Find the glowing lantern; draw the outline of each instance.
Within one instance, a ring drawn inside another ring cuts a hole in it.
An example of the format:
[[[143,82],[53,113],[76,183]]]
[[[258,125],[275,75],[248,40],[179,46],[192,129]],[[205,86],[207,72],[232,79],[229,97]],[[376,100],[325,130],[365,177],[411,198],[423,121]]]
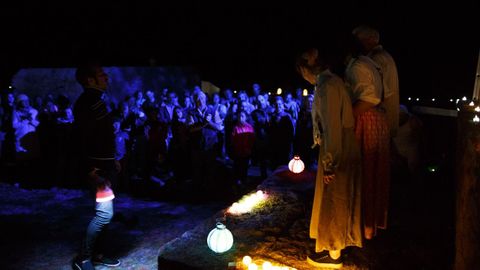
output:
[[[282,94],[282,90],[283,89],[279,88],[277,90],[277,95],[281,95]]]
[[[209,248],[213,251],[217,253],[223,253],[227,251],[232,247],[233,243],[233,236],[231,232],[227,229],[225,225],[219,222],[217,222],[216,227],[215,229],[211,230],[207,238],[207,243]]]
[[[309,90],[305,89],[303,91],[303,96],[308,96],[308,91]]]
[[[303,162],[298,155],[295,155],[293,159],[289,162],[288,167],[291,172],[295,173],[299,173],[303,172],[303,171],[305,167]]]

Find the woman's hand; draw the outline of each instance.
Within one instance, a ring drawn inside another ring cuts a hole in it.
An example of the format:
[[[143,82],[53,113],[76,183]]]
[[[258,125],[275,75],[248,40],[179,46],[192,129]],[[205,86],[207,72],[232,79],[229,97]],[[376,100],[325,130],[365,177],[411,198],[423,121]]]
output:
[[[335,180],[335,173],[331,172],[324,172],[323,180],[325,184],[328,184]]]

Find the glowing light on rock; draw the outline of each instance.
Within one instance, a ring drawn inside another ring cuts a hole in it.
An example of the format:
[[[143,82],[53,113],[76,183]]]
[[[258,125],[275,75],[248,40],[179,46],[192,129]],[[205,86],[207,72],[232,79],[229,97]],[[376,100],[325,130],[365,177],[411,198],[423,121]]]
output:
[[[272,270],[272,264],[269,262],[267,261],[263,263],[262,266],[262,270]]]
[[[241,198],[238,202],[233,203],[231,207],[227,210],[228,213],[238,215],[250,212],[268,197],[266,195],[263,191],[259,190],[258,191],[252,194],[246,195]]]
[[[232,247],[233,243],[233,236],[231,232],[227,229],[225,225],[219,222],[218,222],[213,230],[211,230],[207,238],[207,243],[209,248],[216,253],[223,253],[227,251]]]
[[[262,260],[257,260],[256,263],[253,261],[252,257],[251,257],[247,255],[243,257],[242,262],[244,266],[245,267],[249,270],[253,269],[258,270],[297,270],[296,268],[292,268],[284,265],[273,265],[271,262],[267,261],[263,261],[263,263],[262,264],[261,261]],[[261,266],[257,265],[260,264],[260,262]],[[245,269],[244,268],[240,268],[243,269]]]
[[[248,267],[252,261],[252,258],[251,257],[247,255],[248,256],[244,256],[242,260],[242,263],[246,266]]]
[[[289,162],[288,167],[291,172],[295,173],[299,173],[303,172],[303,171],[305,167],[303,162],[298,155],[295,155],[293,159]]]

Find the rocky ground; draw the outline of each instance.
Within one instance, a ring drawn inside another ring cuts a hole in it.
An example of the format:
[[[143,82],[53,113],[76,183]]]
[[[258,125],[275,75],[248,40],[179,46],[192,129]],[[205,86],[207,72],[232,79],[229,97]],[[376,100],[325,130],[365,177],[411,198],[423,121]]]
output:
[[[237,269],[246,269],[241,262],[243,256],[249,255],[260,265],[267,260],[275,265],[301,269],[315,269],[305,262],[315,243],[308,239],[308,229],[311,200],[313,195],[311,175],[295,176],[284,170],[280,170],[257,187],[268,194],[267,202],[252,212],[239,216],[226,215],[225,223],[235,238],[235,242],[231,250],[223,254],[215,254],[209,250],[205,242],[207,233],[215,226],[215,222],[223,217],[224,211],[219,212],[204,222],[163,246],[160,250],[159,269],[226,269],[229,263],[237,265]],[[446,183],[437,182],[435,187],[429,185],[429,181],[438,181],[442,179],[439,175],[426,175],[425,179],[407,179],[400,177],[394,179],[393,186],[396,191],[393,195],[389,229],[381,232],[374,240],[366,241],[363,248],[350,248],[346,250],[344,269],[451,269],[453,250],[453,238],[451,197],[446,197],[443,188]]]

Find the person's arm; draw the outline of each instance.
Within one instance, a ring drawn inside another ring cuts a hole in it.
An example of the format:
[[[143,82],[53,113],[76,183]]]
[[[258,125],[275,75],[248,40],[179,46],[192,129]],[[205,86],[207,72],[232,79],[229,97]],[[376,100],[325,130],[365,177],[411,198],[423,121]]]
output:
[[[218,131],[222,131],[224,129],[223,122],[219,115],[218,111],[215,111],[214,115],[209,117],[207,115],[207,121],[208,125],[209,125]]]

